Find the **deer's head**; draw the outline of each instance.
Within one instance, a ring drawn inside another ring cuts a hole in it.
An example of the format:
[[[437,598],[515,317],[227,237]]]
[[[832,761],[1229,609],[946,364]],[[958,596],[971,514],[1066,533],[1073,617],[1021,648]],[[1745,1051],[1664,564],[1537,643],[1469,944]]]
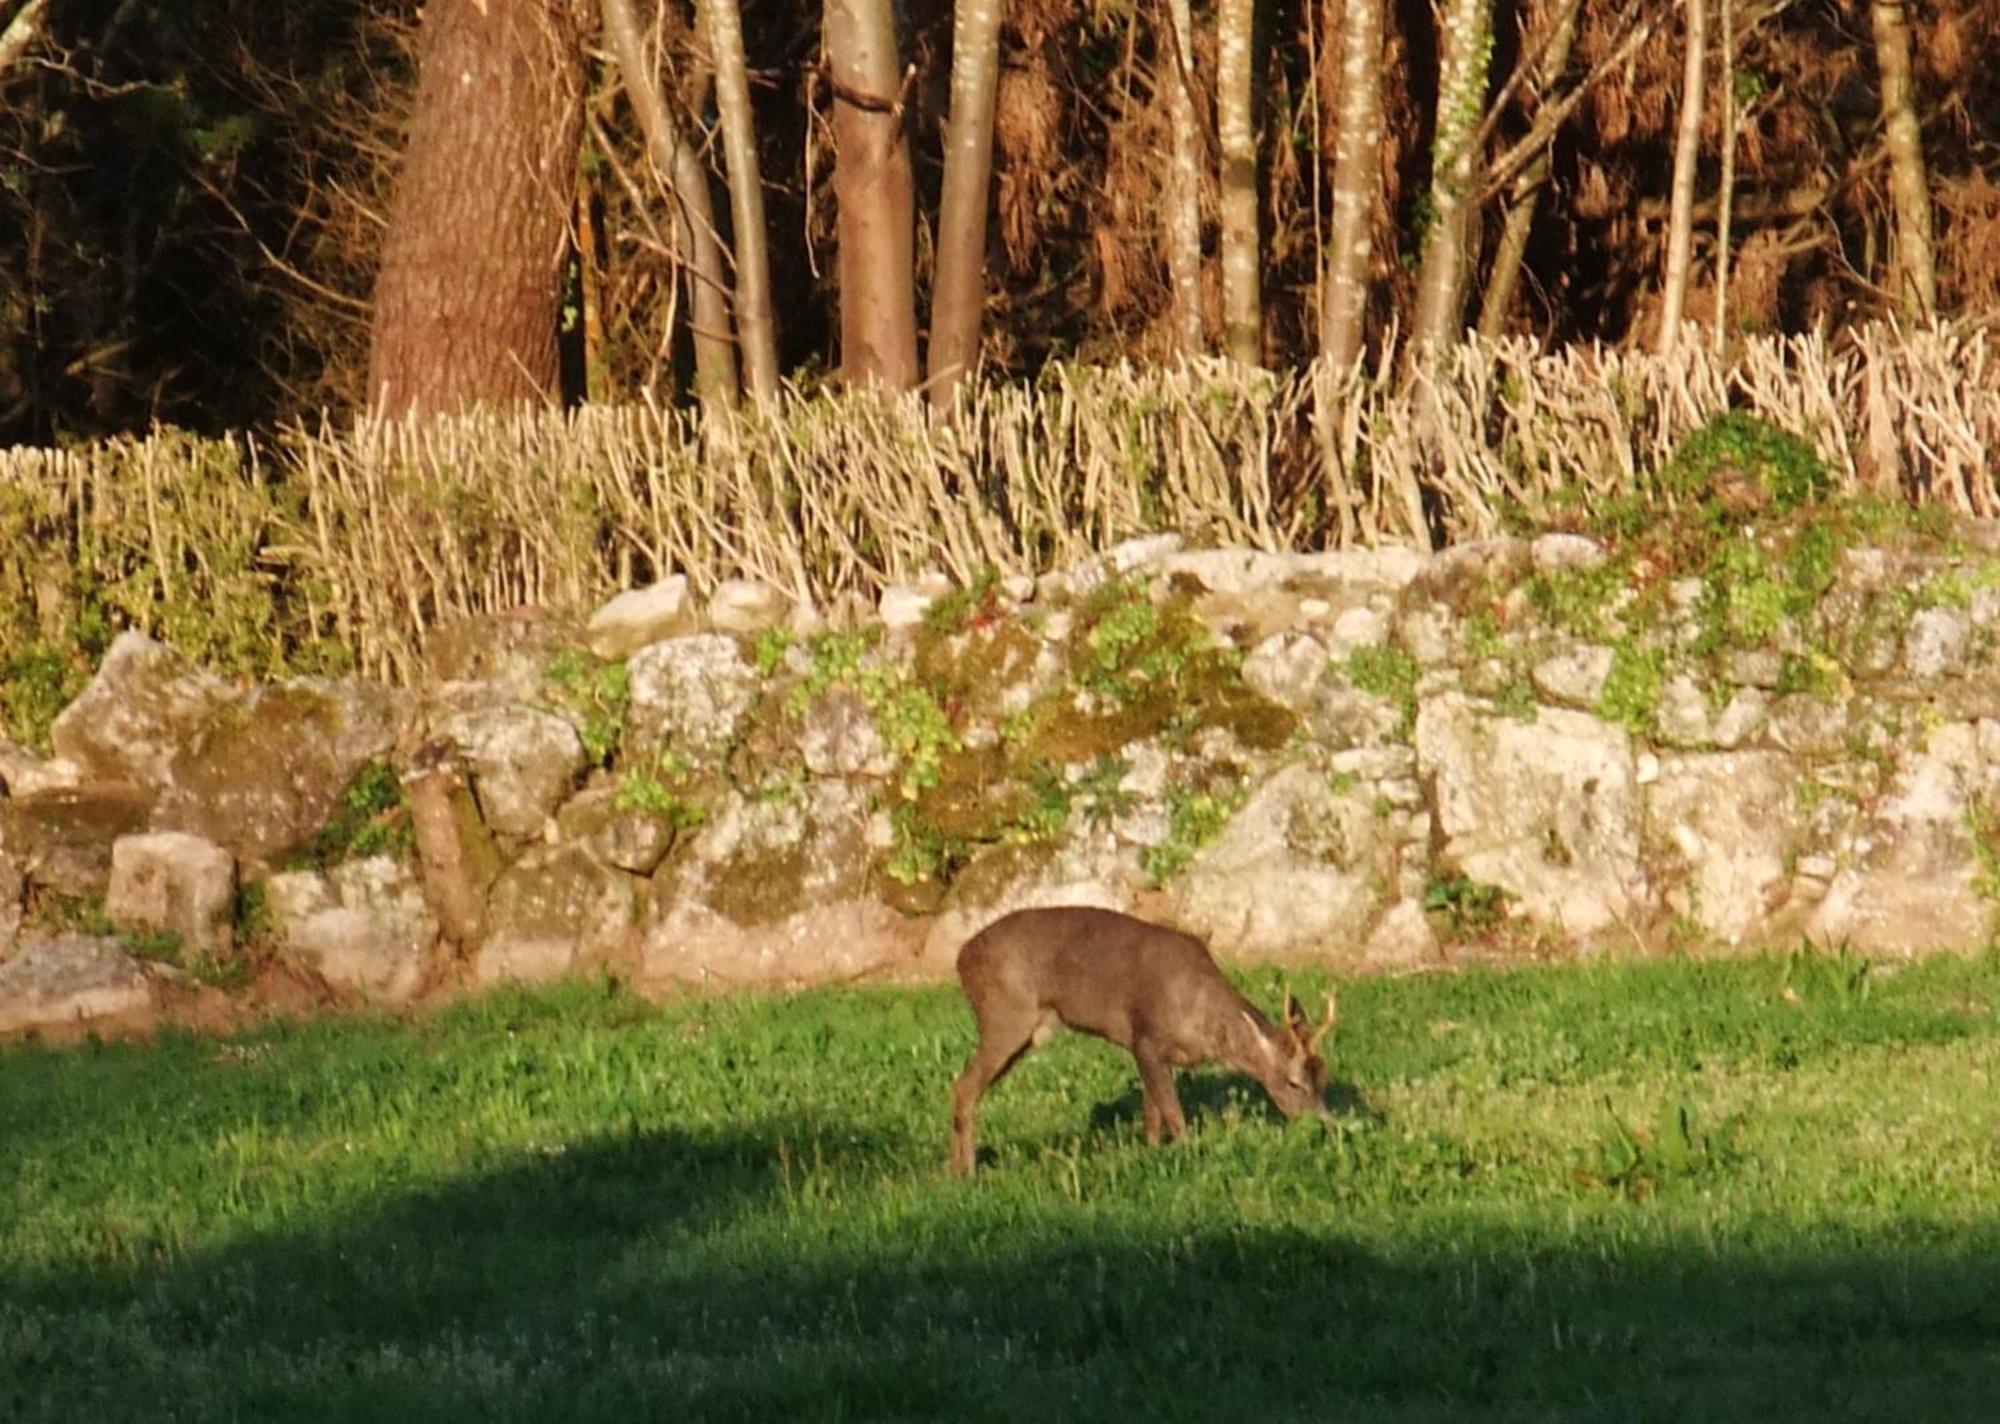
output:
[[[1326,1073],[1319,1046],[1337,1022],[1337,999],[1331,993],[1326,1000],[1326,1017],[1317,1025],[1312,1024],[1297,999],[1287,990],[1282,1019],[1275,1028],[1250,1020],[1259,1031],[1263,1060],[1258,1076],[1274,1104],[1290,1119],[1309,1113],[1323,1113]]]

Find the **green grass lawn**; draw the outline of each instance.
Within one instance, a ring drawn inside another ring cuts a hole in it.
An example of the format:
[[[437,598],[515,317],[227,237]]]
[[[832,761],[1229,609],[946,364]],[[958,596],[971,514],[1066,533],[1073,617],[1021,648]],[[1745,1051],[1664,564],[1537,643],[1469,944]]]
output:
[[[944,1175],[948,1086],[973,1037],[956,991],[850,990],[647,1005],[604,984],[492,998],[414,1022],[351,1018],[268,1028],[225,1042],[171,1034],[152,1045],[0,1049],[0,1420],[1115,1419],[1990,1419],[2000,1415],[1999,957],[1875,970],[1828,956],[1568,967],[1350,983],[1332,1050],[1339,1116],[1286,1125],[1246,1082],[1204,1073],[1184,1085],[1193,1131],[1179,1146],[1146,1147],[1130,1059],[1095,1040],[1068,1038],[1034,1055],[988,1098],[980,1127],[990,1161],[970,1184]]]

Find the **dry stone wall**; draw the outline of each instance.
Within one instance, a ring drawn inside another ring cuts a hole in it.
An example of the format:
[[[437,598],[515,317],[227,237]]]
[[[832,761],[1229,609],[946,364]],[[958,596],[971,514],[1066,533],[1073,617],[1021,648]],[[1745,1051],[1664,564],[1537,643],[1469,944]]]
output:
[[[1223,956],[1318,959],[1347,970],[1429,968],[1460,956],[1744,946],[1809,938],[1887,954],[1976,947],[1989,941],[2000,871],[2000,544],[1987,526],[1911,527],[1807,513],[1789,521],[1597,539],[1569,532],[1464,545],[1432,557],[1397,548],[1291,556],[1144,539],[1056,576],[891,589],[868,617],[835,620],[760,586],[733,585],[719,608],[695,609],[679,582],[622,596],[580,627],[534,613],[451,628],[433,641],[430,681],[413,692],[325,679],[232,688],[135,632],[116,641],[94,682],[55,725],[52,756],[0,746],[0,1029],[140,1013],[178,986],[276,962],[378,1003],[598,970],[650,988],[946,977],[959,944],[988,919],[1025,904],[1091,903],[1135,910],[1203,934]]]

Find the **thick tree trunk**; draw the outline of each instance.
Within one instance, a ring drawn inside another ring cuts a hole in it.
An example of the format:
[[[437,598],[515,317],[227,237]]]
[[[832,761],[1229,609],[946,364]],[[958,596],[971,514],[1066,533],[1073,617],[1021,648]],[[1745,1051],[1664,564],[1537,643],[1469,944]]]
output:
[[[822,29],[833,88],[842,373],[849,382],[873,381],[895,390],[914,388],[919,378],[914,305],[914,200],[908,144],[903,122],[902,83],[893,5],[887,0],[827,0]]]
[[[1441,14],[1439,77],[1430,197],[1430,221],[1424,235],[1410,350],[1414,359],[1458,341],[1463,334],[1466,283],[1471,251],[1479,168],[1478,137],[1485,101],[1491,49],[1491,0],[1448,0]]]
[[[734,319],[741,350],[743,378],[756,399],[770,399],[778,393],[779,375],[770,289],[768,233],[738,0],[701,0],[701,18],[716,72],[715,96],[728,171],[736,273]]]
[[[1166,0],[1168,23],[1162,39],[1157,82],[1163,87],[1170,126],[1171,157],[1163,189],[1166,258],[1171,294],[1171,323],[1177,354],[1184,357],[1200,355],[1205,349],[1201,286],[1202,264],[1200,199],[1204,152],[1193,100],[1192,18],[1189,0]]]
[[[727,294],[728,285],[705,168],[691,146],[685,142],[657,84],[630,0],[600,0],[606,33],[655,170],[673,193],[673,224],[678,260],[687,267],[692,295],[692,327],[697,393],[703,403],[735,404],[739,387]]]
[[[1675,346],[1683,319],[1692,252],[1692,219],[1704,93],[1707,0],[1686,0],[1684,76],[1674,162],[1661,306],[1655,350],[1663,354]]]
[[[1329,0],[1328,11],[1340,10],[1340,81],[1327,266],[1321,315],[1320,346],[1321,355],[1343,371],[1354,366],[1363,346],[1371,270],[1373,215],[1381,181],[1383,0]]]
[[[1253,118],[1253,58],[1254,0],[1218,0],[1217,125],[1221,160],[1220,249],[1223,286],[1224,349],[1231,359],[1250,366],[1262,363],[1262,335],[1256,139]]]
[[[954,19],[950,109],[946,135],[939,232],[928,361],[930,399],[938,405],[948,404],[956,387],[977,360],[984,301],[984,272],[1002,5],[999,0],[958,0]]]
[[[1870,13],[1880,84],[1881,108],[1886,134],[1896,226],[1893,285],[1905,315],[1914,320],[1928,320],[1936,311],[1936,286],[1931,207],[1926,164],[1913,99],[1908,21],[1904,0],[1871,0]]]
[[[581,117],[581,41],[568,0],[432,0],[425,14],[419,47],[420,78],[402,172],[397,181],[374,299],[369,384],[371,405],[388,413],[449,413],[476,403],[555,399],[560,393],[557,343],[561,263],[567,235]]]

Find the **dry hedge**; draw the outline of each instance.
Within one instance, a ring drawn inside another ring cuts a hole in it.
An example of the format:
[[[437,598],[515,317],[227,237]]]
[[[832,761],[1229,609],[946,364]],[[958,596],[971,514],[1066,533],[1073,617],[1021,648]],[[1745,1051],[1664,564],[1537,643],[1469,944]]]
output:
[[[1963,326],[1747,340],[1725,360],[1692,341],[1671,357],[1579,347],[1548,351],[1527,339],[1467,344],[1410,384],[1395,380],[1392,355],[1372,371],[1277,374],[1228,366],[1050,368],[1036,384],[972,386],[950,420],[934,419],[915,398],[799,392],[719,418],[653,404],[487,413],[420,426],[366,421],[287,431],[272,442],[200,440],[172,431],[73,449],[0,451],[0,681],[54,666],[73,682],[111,629],[142,626],[215,666],[246,674],[348,665],[403,681],[416,677],[426,631],[452,618],[528,605],[581,609],[615,590],[679,571],[701,592],[730,576],[753,576],[820,605],[937,570],[964,581],[982,569],[1038,573],[1140,532],[1175,528],[1194,540],[1284,549],[1477,538],[1560,507],[1575,517],[1647,486],[1684,436],[1726,409],[1754,414],[1811,442],[1838,485],[1989,516],[2000,510],[1993,453],[2000,445],[2000,369],[1985,331]]]

